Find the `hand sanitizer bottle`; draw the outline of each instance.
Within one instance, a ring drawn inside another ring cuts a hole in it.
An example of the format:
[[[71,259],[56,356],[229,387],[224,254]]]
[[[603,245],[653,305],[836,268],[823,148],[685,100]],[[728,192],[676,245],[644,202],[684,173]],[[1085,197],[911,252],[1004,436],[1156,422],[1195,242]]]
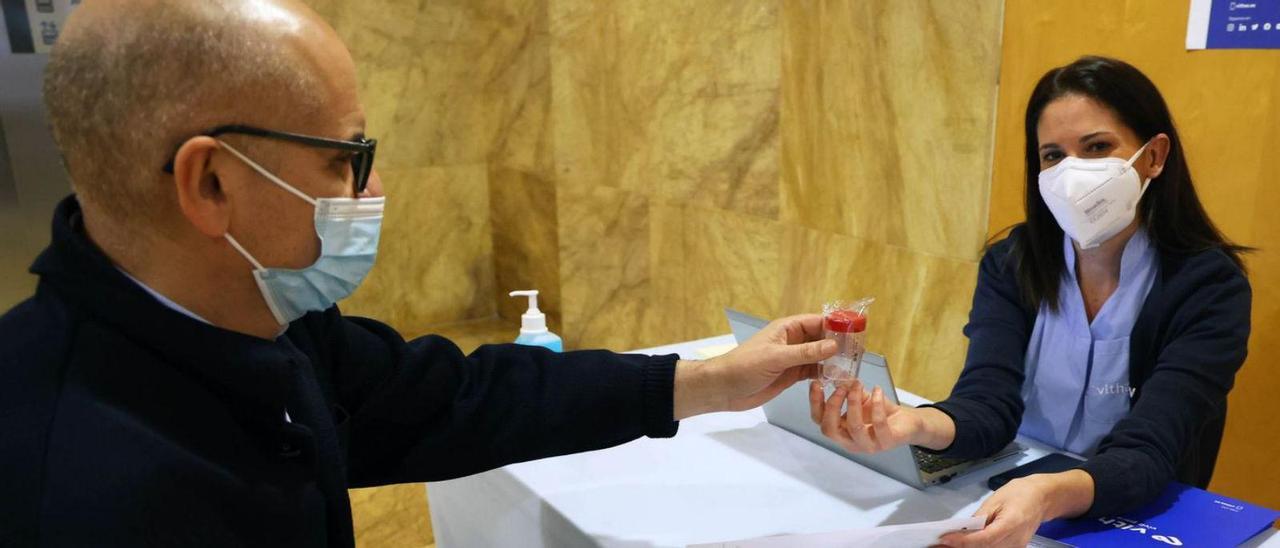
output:
[[[547,329],[545,315],[538,309],[537,302],[538,290],[526,290],[524,291],[513,291],[508,294],[512,297],[524,296],[529,298],[529,307],[522,317],[522,323],[519,335],[514,342],[518,344],[544,347],[556,352],[563,352],[562,339]]]

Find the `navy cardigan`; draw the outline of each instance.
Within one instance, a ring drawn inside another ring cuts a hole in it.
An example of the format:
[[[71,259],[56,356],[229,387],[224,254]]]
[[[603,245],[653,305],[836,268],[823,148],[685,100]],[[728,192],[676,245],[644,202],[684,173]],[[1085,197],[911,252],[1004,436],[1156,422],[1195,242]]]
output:
[[[1095,498],[1086,516],[1110,515],[1135,509],[1156,497],[1171,479],[1205,488],[1210,480],[1223,432],[1229,389],[1246,356],[1250,326],[1251,288],[1243,272],[1219,248],[1188,255],[1159,252],[1159,274],[1148,295],[1131,334],[1130,359],[1131,410],[1101,441],[1096,455],[1081,466],[1095,481]],[[969,321],[963,332],[970,340],[965,366],[949,398],[934,405],[956,421],[956,440],[942,455],[971,458],[992,454],[1014,439],[1025,407],[1020,393],[1024,380],[1025,355],[1037,312],[1023,303],[1010,252],[1022,236],[1023,226],[1018,227],[1005,239],[993,245],[982,258]]]
[[[488,345],[467,356],[448,340],[432,335],[407,342],[383,323],[341,315],[336,308],[305,315],[273,342],[206,325],[166,307],[122,275],[85,236],[77,202],[69,197],[56,210],[52,243],[31,268],[41,278],[35,296],[0,317],[0,546],[352,546],[353,540],[347,488],[456,478],[515,462],[612,446],[643,436],[667,437],[675,434],[672,405],[675,356],[655,357],[589,351],[558,354],[532,346]]]

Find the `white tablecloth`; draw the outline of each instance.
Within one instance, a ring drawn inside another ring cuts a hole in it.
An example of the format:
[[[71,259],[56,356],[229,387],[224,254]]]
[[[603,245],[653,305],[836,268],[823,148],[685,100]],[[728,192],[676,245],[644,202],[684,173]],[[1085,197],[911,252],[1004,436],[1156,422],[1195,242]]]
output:
[[[519,464],[461,479],[430,484],[427,489],[436,541],[441,548],[498,547],[671,547],[789,533],[808,533],[929,521],[971,515],[990,492],[985,485],[987,477],[1044,455],[1047,448],[1031,440],[1018,440],[1030,450],[1019,459],[994,464],[923,491],[906,486],[765,422],[764,412],[758,409],[746,412],[708,414],[683,421],[674,439],[641,439],[610,449]],[[637,351],[649,354],[679,353],[683,358],[696,359],[698,348],[733,343],[732,335]],[[926,400],[899,389],[901,402],[916,405]],[[1272,531],[1263,546],[1280,546],[1280,539]]]

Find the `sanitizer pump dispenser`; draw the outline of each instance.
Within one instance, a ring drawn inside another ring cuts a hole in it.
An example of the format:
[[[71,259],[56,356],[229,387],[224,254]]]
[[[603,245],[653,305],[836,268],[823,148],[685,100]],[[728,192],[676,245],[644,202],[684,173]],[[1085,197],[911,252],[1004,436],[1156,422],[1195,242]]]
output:
[[[525,290],[523,291],[513,291],[508,294],[512,297],[517,297],[521,296],[528,297],[529,307],[522,317],[520,333],[514,342],[518,344],[544,347],[556,352],[563,352],[562,339],[547,329],[545,315],[538,308],[537,302],[538,290]]]

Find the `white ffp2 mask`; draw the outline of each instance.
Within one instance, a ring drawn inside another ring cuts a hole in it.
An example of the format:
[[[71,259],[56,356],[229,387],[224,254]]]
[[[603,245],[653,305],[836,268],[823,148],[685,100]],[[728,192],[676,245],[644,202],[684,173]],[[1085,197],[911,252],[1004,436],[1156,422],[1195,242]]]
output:
[[[1072,156],[1066,157],[1053,167],[1039,173],[1039,188],[1041,196],[1064,232],[1085,249],[1096,247],[1125,229],[1135,218],[1137,205],[1151,182],[1149,178],[1139,184],[1139,176],[1132,165],[1146,148],[1146,143],[1127,161],[1117,158],[1082,159]]]

